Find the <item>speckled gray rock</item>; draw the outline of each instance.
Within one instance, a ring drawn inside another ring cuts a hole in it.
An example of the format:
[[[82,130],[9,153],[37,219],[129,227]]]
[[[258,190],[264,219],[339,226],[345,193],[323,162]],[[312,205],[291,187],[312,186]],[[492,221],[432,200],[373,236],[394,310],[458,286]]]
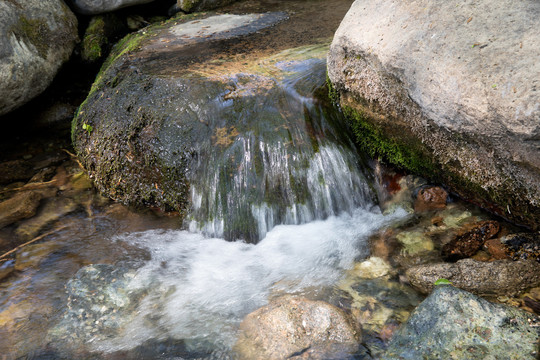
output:
[[[149,3],[156,0],[68,0],[73,6],[73,7],[78,13],[86,15],[92,15],[99,14],[116,10],[122,8],[130,6],[142,4]]]
[[[354,126],[360,140],[374,152],[385,155],[394,163],[442,180],[464,196],[474,198],[485,206],[515,221],[537,227],[540,222],[540,76],[540,3],[536,1],[515,2],[510,0],[465,2],[453,0],[442,3],[429,1],[356,0],[335,35],[328,58],[328,74],[344,109],[354,121]]]
[[[467,292],[451,286],[438,286],[432,294],[418,306],[404,326],[398,330],[389,343],[387,352],[381,359],[388,360],[392,359],[409,360],[461,359],[476,360],[536,359],[540,337],[540,318],[518,309],[492,303]]]
[[[483,262],[470,259],[466,259],[453,263],[439,263],[415,266],[407,270],[406,275],[412,285],[424,293],[429,293],[433,289],[435,281],[442,278],[450,280],[457,287],[479,295],[506,295],[519,293],[526,289],[540,285],[540,263],[533,261],[522,261],[500,260],[489,262]]]
[[[57,72],[63,63],[68,60],[78,39],[77,20],[74,15],[62,0],[10,0],[0,2],[0,115],[15,109],[41,93],[49,86]]]
[[[217,8],[231,3],[238,0],[177,0],[177,7],[185,12],[191,12],[209,10]]]
[[[358,349],[361,333],[360,327],[352,318],[339,308],[322,301],[313,301],[303,298],[291,296],[285,296],[274,300],[269,304],[247,315],[240,326],[241,332],[239,339],[234,349],[239,355],[241,359],[321,359],[346,359],[352,356]]]

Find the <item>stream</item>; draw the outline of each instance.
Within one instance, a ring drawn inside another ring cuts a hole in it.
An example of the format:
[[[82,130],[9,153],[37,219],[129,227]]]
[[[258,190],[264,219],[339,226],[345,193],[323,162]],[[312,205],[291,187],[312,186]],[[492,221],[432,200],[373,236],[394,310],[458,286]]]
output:
[[[281,295],[292,294],[325,301],[348,310],[356,309],[363,318],[365,351],[357,354],[360,359],[384,349],[387,329],[404,322],[422,298],[402,277],[405,267],[438,258],[441,241],[454,236],[463,225],[492,217],[476,207],[451,196],[446,207],[418,215],[412,209],[417,190],[428,183],[423,179],[395,171],[360,153],[349,136],[350,130],[338,108],[332,106],[326,97],[324,47],[316,46],[317,56],[308,59],[275,57],[264,63],[264,75],[271,80],[271,95],[250,105],[222,137],[223,147],[202,145],[196,150],[199,161],[190,175],[189,212],[182,221],[176,213],[124,206],[100,195],[73,155],[67,129],[30,132],[19,136],[3,135],[2,161],[27,161],[40,177],[30,181],[13,181],[1,188],[2,201],[26,190],[40,194],[36,214],[0,229],[0,246],[3,253],[24,243],[19,250],[1,260],[0,270],[0,359],[234,359],[239,327],[245,316]],[[359,265],[373,258],[384,258],[390,266],[378,281],[367,281],[355,272]],[[219,108],[210,120],[219,130],[223,116],[237,116],[233,100],[209,102]],[[237,86],[234,96],[258,98],[242,87],[250,76],[227,77],[228,85]],[[217,85],[207,93],[209,99],[226,98]],[[297,12],[309,12],[297,2],[290,2]],[[340,11],[348,9],[348,1],[338,1]],[[413,234],[433,233],[437,241]],[[170,78],[159,78],[158,82],[175,85]],[[297,47],[307,53],[314,49]]]

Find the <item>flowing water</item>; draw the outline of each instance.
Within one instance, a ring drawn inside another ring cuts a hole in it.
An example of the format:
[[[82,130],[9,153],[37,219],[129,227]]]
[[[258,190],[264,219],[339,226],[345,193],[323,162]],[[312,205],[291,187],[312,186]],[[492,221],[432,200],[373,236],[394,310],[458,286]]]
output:
[[[58,166],[57,175],[63,172],[70,182],[62,182],[51,196],[46,194],[36,218],[43,219],[40,229],[27,239],[40,235],[39,240],[20,249],[14,257],[0,263],[0,273],[11,271],[0,283],[0,348],[5,358],[64,359],[164,359],[200,358],[223,359],[235,358],[232,349],[238,335],[238,327],[244,316],[283,294],[297,294],[341,305],[367,298],[371,301],[384,292],[384,286],[392,286],[391,306],[409,311],[419,300],[412,290],[402,290],[395,276],[390,285],[383,281],[361,285],[363,294],[349,295],[353,281],[343,283],[357,263],[370,255],[370,237],[412,217],[401,208],[384,215],[376,200],[387,196],[373,172],[353,145],[343,118],[319,90],[325,81],[325,60],[320,54],[312,58],[271,59],[264,64],[261,77],[243,73],[227,79],[234,90],[210,105],[218,107],[224,116],[235,116],[235,128],[225,127],[217,142],[228,145],[221,148],[200,149],[199,157],[206,159],[197,168],[192,179],[190,213],[182,226],[178,218],[149,211],[133,210],[101,198],[92,188],[75,185],[83,176],[74,161],[68,160]],[[265,1],[273,7],[291,6],[295,12],[307,15],[290,25],[293,30],[307,27],[319,11],[301,2]],[[253,101],[250,108],[232,109],[231,97],[249,97],[261,99],[249,84],[264,85],[266,80],[272,90],[271,101]],[[0,230],[0,245],[32,229],[39,221],[29,219]],[[468,210],[455,207],[445,210],[456,224],[475,218]],[[328,11],[340,10],[336,18],[341,18],[351,1],[317,2]],[[313,25],[308,36],[329,36],[323,23],[321,30]],[[258,9],[260,1],[248,1],[239,4],[247,10]],[[280,34],[270,46],[281,46]],[[383,323],[390,317],[388,309],[381,309],[385,316]],[[370,331],[370,322],[366,321],[364,328]],[[397,316],[401,323],[407,314]],[[56,198],[67,200],[68,207]],[[57,216],[51,218],[46,209]]]
[[[346,134],[347,130],[339,113],[313,97],[315,87],[303,84],[324,84],[324,60],[316,59],[311,61],[271,64],[277,66],[295,67],[294,76],[277,79],[281,113],[305,115],[273,117],[271,122],[250,122],[252,129],[237,136],[225,155],[215,159],[215,167],[204,169],[192,189],[192,219],[206,219],[203,223],[192,220],[188,230],[175,229],[174,220],[130,212],[119,205],[96,201],[99,197],[88,190],[85,196],[87,207],[60,220],[65,225],[44,243],[29,247],[20,254],[37,260],[4,283],[0,303],[3,338],[2,346],[15,356],[62,358],[166,358],[207,356],[228,357],[236,339],[240,322],[246,314],[266,304],[271,297],[286,293],[305,294],[326,298],[336,291],[335,286],[352,266],[369,255],[367,240],[372,233],[406,216],[403,210],[388,216],[382,214],[370,189],[370,174]],[[255,222],[258,240],[255,245],[229,235],[227,242],[223,238],[229,212],[252,217]]]

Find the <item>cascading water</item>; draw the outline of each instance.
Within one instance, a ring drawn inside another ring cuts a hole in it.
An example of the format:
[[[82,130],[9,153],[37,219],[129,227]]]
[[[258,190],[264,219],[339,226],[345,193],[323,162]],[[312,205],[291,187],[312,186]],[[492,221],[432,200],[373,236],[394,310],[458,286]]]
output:
[[[239,323],[245,315],[263,305],[276,293],[301,293],[312,287],[331,288],[354,262],[368,255],[366,240],[375,230],[404,215],[399,211],[391,216],[383,216],[374,204],[374,199],[355,150],[337,111],[314,95],[325,79],[324,51],[320,57],[292,61],[272,60],[262,66],[268,76],[239,74],[229,78],[230,89],[213,100],[211,106],[220,110],[216,118],[206,119],[217,129],[212,147],[196,149],[198,163],[191,175],[191,211],[187,219],[189,231],[149,231],[118,236],[114,240],[147,250],[150,258],[131,267],[95,265],[81,269],[68,284],[68,308],[62,320],[49,334],[61,351],[71,354],[81,347],[92,353],[105,354],[172,346],[167,352],[188,357],[220,352],[229,353],[236,339]],[[230,118],[233,125],[223,126]]]
[[[230,80],[232,85],[228,93],[219,95],[215,102],[219,104],[216,116],[234,118],[234,126],[219,128],[212,148],[199,150],[198,158],[202,159],[193,174],[191,182],[191,210],[189,227],[191,231],[201,231],[208,236],[224,237],[229,240],[242,239],[251,242],[258,242],[277,224],[301,224],[346,212],[350,213],[359,206],[369,206],[372,202],[367,182],[359,167],[360,156],[356,153],[338,112],[330,107],[325,107],[312,94],[324,84],[326,64],[324,59],[317,58],[301,61],[276,61],[267,65],[274,78],[259,76],[237,75]]]

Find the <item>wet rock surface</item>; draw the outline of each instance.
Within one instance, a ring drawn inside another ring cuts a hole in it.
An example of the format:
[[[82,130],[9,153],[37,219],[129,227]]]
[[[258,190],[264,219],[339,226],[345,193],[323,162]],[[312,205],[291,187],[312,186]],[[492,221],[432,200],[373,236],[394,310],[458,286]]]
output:
[[[27,102],[42,92],[49,86],[63,63],[68,60],[78,39],[77,26],[77,20],[68,7],[61,0],[52,0],[36,1],[32,0],[16,1],[1,1],[0,7],[0,115],[6,114]]]
[[[410,268],[406,271],[406,275],[412,285],[422,292],[426,294],[433,290],[435,282],[442,278],[448,280],[457,287],[479,295],[510,295],[519,293],[528,288],[534,287],[540,285],[540,264],[534,261],[522,261],[500,260],[489,262],[478,261],[471,259],[465,259],[452,263],[440,263],[421,265]]]
[[[40,193],[33,191],[29,191],[23,192],[17,194],[11,198],[0,203],[0,228],[1,228],[26,218],[34,216],[42,198]]]
[[[324,85],[326,45],[318,43],[277,52],[264,44],[251,42],[259,36],[269,37],[274,27],[292,21],[284,11],[260,14],[226,15],[209,14],[178,18],[157,26],[147,28],[123,40],[110,57],[73,123],[73,141],[79,157],[100,191],[114,199],[129,204],[154,206],[183,215],[190,212],[189,225],[191,230],[201,230],[209,235],[257,242],[276,224],[298,224],[351,210],[360,203],[367,190],[366,181],[359,173],[354,147],[341,122],[340,116],[317,89]],[[337,173],[351,169],[347,181],[337,181]]]
[[[130,314],[129,310],[135,308],[139,294],[129,291],[127,284],[133,276],[128,270],[104,264],[97,264],[82,268],[66,285],[67,299],[67,309],[61,322],[53,329],[49,335],[55,342],[63,343],[66,348],[76,348],[89,339],[105,339],[118,334],[125,322],[129,320]]]
[[[443,6],[425,1],[401,4],[390,0],[380,0],[368,3],[358,0],[353,5],[335,35],[328,58],[328,74],[342,107],[351,120],[359,142],[373,154],[379,154],[395,164],[426,176],[440,179],[466,198],[474,199],[485,207],[519,223],[537,227],[540,222],[540,153],[538,146],[539,95],[537,90],[540,68],[533,60],[538,57],[540,3],[524,2],[517,6],[509,0],[495,4],[486,0],[474,3],[448,2]]]
[[[512,358],[521,359],[536,359],[538,354],[538,343],[540,339],[540,319],[533,315],[511,307],[493,303],[451,286],[438,286],[431,295],[418,306],[407,322],[394,336],[389,343],[388,352],[381,358],[386,360],[395,359],[408,359],[412,360],[423,359],[495,359],[500,360]]]
[[[495,221],[485,221],[474,224],[472,229],[458,236],[442,247],[442,257],[449,261],[455,261],[459,259],[467,258],[473,256],[484,245],[485,241],[490,239],[498,233],[500,229],[500,225]]]
[[[290,296],[285,296],[274,300],[268,305],[257,310],[246,317],[240,326],[241,332],[239,339],[234,348],[239,355],[241,359],[281,359],[285,358],[300,359],[343,359],[352,358],[358,349],[361,338],[361,330],[358,324],[342,310],[322,301],[313,301],[302,298]]]

